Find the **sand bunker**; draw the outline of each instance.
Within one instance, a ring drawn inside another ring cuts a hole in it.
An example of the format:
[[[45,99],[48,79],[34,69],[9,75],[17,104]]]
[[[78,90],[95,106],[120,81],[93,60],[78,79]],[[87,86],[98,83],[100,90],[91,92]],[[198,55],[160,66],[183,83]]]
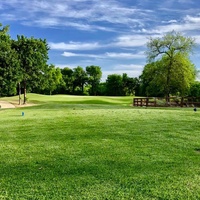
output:
[[[0,101],[0,104],[1,108],[14,108],[16,107],[12,104],[8,102],[4,101]]]
[[[28,103],[19,105],[18,102],[18,101],[9,102],[5,101],[0,101],[0,106],[2,109],[7,108],[11,108],[22,107],[33,106],[36,104]]]

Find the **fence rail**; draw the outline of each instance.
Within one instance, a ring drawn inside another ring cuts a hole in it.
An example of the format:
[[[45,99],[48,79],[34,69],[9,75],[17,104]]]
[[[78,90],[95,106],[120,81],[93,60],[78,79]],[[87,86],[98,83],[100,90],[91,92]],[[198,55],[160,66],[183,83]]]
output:
[[[171,106],[178,107],[200,107],[200,97],[170,97],[166,98],[152,97],[144,97],[140,98],[134,98],[133,101],[133,106],[137,106],[141,107],[145,106],[146,107],[167,107]]]

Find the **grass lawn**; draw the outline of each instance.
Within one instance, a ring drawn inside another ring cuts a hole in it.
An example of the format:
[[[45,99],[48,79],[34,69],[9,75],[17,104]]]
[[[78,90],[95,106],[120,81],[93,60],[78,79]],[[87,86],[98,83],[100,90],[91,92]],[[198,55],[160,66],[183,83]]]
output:
[[[0,199],[41,200],[56,199],[102,199],[115,200],[119,199],[158,200],[179,200],[195,200],[200,199],[200,111],[194,112],[192,108],[134,108],[130,106],[132,97],[84,97],[59,95],[53,96],[45,96],[33,94],[28,94],[29,101],[40,103],[38,106],[0,110]],[[11,98],[1,98],[1,100],[12,101],[18,97]]]

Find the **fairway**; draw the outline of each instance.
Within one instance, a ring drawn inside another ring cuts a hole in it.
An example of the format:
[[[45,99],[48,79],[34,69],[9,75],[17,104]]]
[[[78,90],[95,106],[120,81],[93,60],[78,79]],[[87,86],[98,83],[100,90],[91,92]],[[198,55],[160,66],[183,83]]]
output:
[[[36,106],[0,110],[0,199],[18,199],[22,200],[33,199],[45,200],[50,199],[93,199],[97,200],[102,199],[114,200],[119,199],[153,200],[189,199],[193,200],[200,199],[200,110],[194,112],[192,108],[135,108],[131,106],[132,97],[86,97],[61,95],[49,96],[33,94],[28,94],[28,100]],[[0,98],[4,101],[17,101],[17,97]]]

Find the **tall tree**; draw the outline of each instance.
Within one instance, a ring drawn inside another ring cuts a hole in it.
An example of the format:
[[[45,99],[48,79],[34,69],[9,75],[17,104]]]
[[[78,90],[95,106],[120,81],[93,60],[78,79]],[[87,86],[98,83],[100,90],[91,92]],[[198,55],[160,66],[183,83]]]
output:
[[[17,57],[17,53],[12,47],[12,41],[7,31],[8,31],[9,27],[7,26],[6,26],[1,29],[0,30],[0,95],[3,96],[15,95],[17,91],[16,90],[17,83],[19,80],[20,79],[19,74],[19,65]],[[0,23],[0,27],[2,26]]]
[[[73,94],[75,90],[76,87],[78,90],[79,92],[80,90],[82,95],[84,92],[84,86],[86,83],[88,79],[87,73],[86,72],[82,67],[78,66],[79,67],[74,68],[73,73],[73,79],[74,77],[73,84]]]
[[[64,93],[71,94],[72,94],[73,90],[73,83],[74,79],[73,74],[73,70],[67,67],[66,67],[62,69],[61,70],[62,76],[64,83],[63,87],[64,85],[63,91],[64,89]]]
[[[126,95],[128,94],[128,82],[129,78],[127,74],[125,73],[123,73],[122,76],[122,83],[123,91],[123,95],[127,96]]]
[[[49,48],[47,44],[46,40],[38,39],[33,38],[33,37],[29,38],[22,36],[24,35],[20,36],[18,35],[16,40],[13,45],[16,51],[17,51],[21,69],[23,86],[24,90],[24,105],[26,102],[26,94],[27,84],[34,85],[39,85],[40,81],[44,76],[46,69],[48,57],[48,52]]]
[[[97,95],[104,96],[108,95],[107,94],[107,91],[106,82],[100,82],[98,88]]]
[[[159,61],[155,61],[157,62],[153,62],[146,65],[145,66],[140,77],[140,94],[138,95],[151,96],[163,96],[165,95],[164,90],[166,76],[165,75],[165,66],[163,66],[163,62]]]
[[[138,90],[139,84],[139,79],[135,77],[134,78],[130,77],[128,77],[127,84],[127,91],[126,95],[135,95],[136,93],[137,88]]]
[[[172,94],[177,94],[181,96],[189,95],[188,94],[188,93],[192,84],[194,83],[197,73],[197,71],[194,64],[191,61],[186,53],[184,54],[179,52],[175,55],[174,60],[172,67],[172,70],[176,72],[171,75],[171,82],[170,89]]]
[[[51,95],[54,90],[56,90],[59,85],[60,83],[61,85],[62,79],[62,74],[60,68],[56,68],[55,66],[51,64],[50,66],[49,64],[47,71],[45,75],[46,77],[47,82],[46,86],[46,90],[48,90],[50,95]]]
[[[175,62],[175,56],[176,58],[178,52],[180,56],[181,55],[184,56],[187,54],[188,56],[192,51],[192,50],[195,45],[194,39],[189,37],[185,37],[180,34],[173,31],[174,32],[168,33],[161,38],[150,38],[149,42],[147,44],[148,49],[146,53],[150,63],[151,62],[156,58],[159,58],[164,55],[166,60],[167,60],[166,71],[165,73],[166,79],[165,91],[164,92],[166,97],[170,97],[169,96],[171,92],[171,88],[170,86],[172,81],[171,76],[172,78],[172,74],[176,73],[176,68],[180,67],[180,65],[176,65]]]
[[[112,75],[108,75],[106,81],[106,85],[107,95],[112,96],[123,96],[123,89],[122,76],[117,74],[110,74]]]
[[[199,81],[195,81],[191,86],[190,88],[189,95],[189,96],[194,97],[200,97],[200,82]]]
[[[88,78],[88,82],[91,86],[91,90],[90,94],[92,95],[96,95],[97,93],[99,84],[102,76],[102,72],[100,67],[99,66],[95,66],[91,65],[93,66],[88,66],[86,67],[86,71],[89,77]]]
[[[143,91],[144,94],[148,96],[164,96],[167,89],[165,88],[170,88],[170,94],[174,95],[178,95],[182,96],[187,95],[188,92],[191,84],[193,83],[195,79],[196,71],[194,66],[189,59],[187,55],[183,55],[183,53],[177,52],[173,59],[173,63],[171,67],[170,82],[168,83],[167,75],[168,71],[168,66],[170,62],[169,58],[167,56],[163,56],[162,59],[155,62],[150,63],[145,66],[141,76],[140,75],[141,83],[141,87]]]

